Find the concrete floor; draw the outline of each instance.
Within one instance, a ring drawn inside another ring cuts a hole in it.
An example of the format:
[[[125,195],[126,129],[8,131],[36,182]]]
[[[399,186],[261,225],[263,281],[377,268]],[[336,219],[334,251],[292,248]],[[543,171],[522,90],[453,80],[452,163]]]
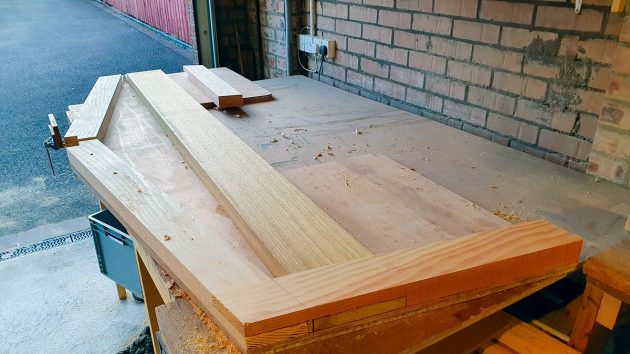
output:
[[[53,155],[57,176],[52,176],[42,143],[49,134],[47,126],[47,113],[55,113],[63,133],[68,128],[64,113],[68,104],[83,103],[98,76],[162,68],[166,72],[181,71],[182,65],[191,63],[191,58],[182,56],[182,51],[175,51],[169,46],[137,29],[137,27],[107,11],[93,0],[2,0],[0,4],[0,105],[0,131],[12,142],[0,149],[0,236],[84,215],[97,209],[94,199],[69,169],[65,153],[57,153]]]
[[[128,300],[118,300],[115,284],[99,272],[92,239],[85,240],[20,257],[0,263],[0,353],[24,354],[41,353],[114,353],[124,348],[132,336],[144,329],[146,313],[143,304],[137,302],[129,295]]]

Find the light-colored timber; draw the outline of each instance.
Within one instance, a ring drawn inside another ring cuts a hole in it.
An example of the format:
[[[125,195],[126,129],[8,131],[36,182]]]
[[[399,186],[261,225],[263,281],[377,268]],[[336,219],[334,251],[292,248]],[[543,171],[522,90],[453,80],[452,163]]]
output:
[[[224,208],[274,275],[282,275],[365,257],[372,254],[312,201],[275,170],[239,138],[206,110],[161,71],[127,74],[128,82],[166,132],[189,165]]]
[[[220,305],[244,326],[246,336],[257,334],[340,312],[339,309],[351,309],[404,297],[408,306],[417,305],[454,294],[508,285],[524,279],[576,264],[579,259],[582,243],[580,238],[545,221],[535,221],[475,234],[452,241],[438,243],[431,246],[408,249],[279,277],[272,280],[215,294]]]
[[[222,79],[202,65],[184,66],[184,70],[188,75],[188,79],[202,92],[209,97],[214,104],[219,108],[241,107],[244,104],[243,97],[241,93]]]
[[[273,99],[271,92],[263,88],[262,87],[228,68],[224,67],[215,68],[207,69],[241,93],[245,104],[265,102]]]
[[[122,87],[123,80],[122,75],[112,75],[108,76],[99,77],[89,94],[84,104],[81,105],[81,109],[76,113],[71,125],[64,136],[64,140],[69,139],[72,145],[77,141],[84,141],[94,139],[103,140],[116,103],[116,101]]]

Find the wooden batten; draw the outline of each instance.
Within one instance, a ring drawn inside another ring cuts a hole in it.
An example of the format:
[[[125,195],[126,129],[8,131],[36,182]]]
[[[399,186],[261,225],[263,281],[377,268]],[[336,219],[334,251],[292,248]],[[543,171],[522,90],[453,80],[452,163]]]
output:
[[[370,256],[371,252],[360,244],[312,201],[272,167],[217,119],[202,107],[181,88],[161,71],[128,74],[127,80],[175,145],[189,165],[224,208],[260,257],[275,275],[287,274]]]
[[[583,241],[578,237],[545,221],[535,221],[476,234],[456,240],[437,244],[432,246],[398,251],[279,277],[267,282],[216,293],[217,306],[222,306],[244,325],[246,336],[253,335],[307,321],[348,310],[405,297],[407,306],[414,306],[459,293],[477,291],[513,284],[529,277],[540,276],[552,271],[575,265],[578,261]],[[265,295],[260,294],[264,288]]]
[[[64,143],[67,139],[66,146],[75,146],[81,141],[85,141],[95,139],[103,140],[116,103],[116,101],[122,87],[122,75],[113,75],[107,76],[99,77],[80,110],[75,115],[71,125],[64,137]]]
[[[188,79],[201,91],[210,98],[213,103],[219,108],[241,107],[244,103],[243,97],[241,93],[222,79],[202,65],[191,65],[189,66],[184,66],[184,70],[188,75]]]

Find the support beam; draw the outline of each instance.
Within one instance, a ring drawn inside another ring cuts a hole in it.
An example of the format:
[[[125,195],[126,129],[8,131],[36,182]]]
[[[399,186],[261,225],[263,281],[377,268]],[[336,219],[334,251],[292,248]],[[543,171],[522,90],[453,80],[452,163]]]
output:
[[[201,65],[189,65],[184,66],[184,70],[188,75],[189,80],[201,91],[210,98],[210,99],[219,109],[242,106],[244,103],[242,94],[237,90],[215,74]]]
[[[344,262],[371,255],[370,251],[365,248],[329,216],[217,119],[202,107],[181,88],[161,71],[150,71],[128,74],[126,79],[173,142],[189,165],[228,213],[232,220],[243,233],[256,252],[276,276]]]

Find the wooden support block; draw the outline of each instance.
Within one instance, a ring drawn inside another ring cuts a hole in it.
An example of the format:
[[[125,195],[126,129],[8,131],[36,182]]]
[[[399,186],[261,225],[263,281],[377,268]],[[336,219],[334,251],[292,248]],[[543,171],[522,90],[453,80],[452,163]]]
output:
[[[527,323],[525,323],[514,317],[506,313],[502,313],[508,320],[510,324],[509,328],[497,335],[496,340],[517,353],[563,354],[579,354],[580,352],[554,338],[542,331]]]
[[[184,66],[184,70],[188,75],[189,80],[200,90],[211,99],[212,102],[219,108],[239,107],[244,104],[243,96],[238,90],[231,86],[215,74],[202,65]]]
[[[624,11],[626,4],[626,0],[613,0],[612,3],[611,8],[611,12],[614,13],[621,13]]]
[[[364,247],[311,200],[279,173],[216,118],[203,108],[181,88],[159,70],[139,73],[128,74],[127,80],[178,149],[188,164],[226,210],[233,221],[243,233],[256,252],[276,276],[343,262],[368,256],[373,254]]]
[[[122,87],[122,75],[107,76],[99,77],[89,94],[85,102],[81,107],[80,111],[76,113],[72,124],[64,136],[64,140],[71,140],[71,142],[65,142],[67,146],[76,146],[75,142],[96,139],[103,140],[116,103],[116,101]]]
[[[623,302],[630,303],[630,240],[627,239],[609,249],[599,253],[587,259],[583,270],[590,282],[594,284],[601,289]]]
[[[121,285],[117,283],[116,284],[116,285],[118,296],[120,300],[125,300],[127,297],[126,289]]]
[[[241,93],[245,104],[257,103],[269,101],[273,99],[271,92],[263,88],[262,87],[228,68],[224,67],[215,68],[207,69]]]
[[[596,322],[607,328],[611,331],[614,327],[621,307],[622,302],[621,301],[606,293],[604,293],[600,307],[596,318]]]
[[[603,297],[603,291],[589,283],[588,282],[583,295],[582,302],[571,336],[570,345],[581,352],[585,352],[588,347],[589,338],[593,330],[593,328]]]
[[[136,258],[143,295],[144,302],[147,313],[154,352],[159,354],[160,348],[156,334],[159,330],[159,326],[155,312],[155,309],[159,306],[164,304],[156,287],[138,253],[136,251]]]

